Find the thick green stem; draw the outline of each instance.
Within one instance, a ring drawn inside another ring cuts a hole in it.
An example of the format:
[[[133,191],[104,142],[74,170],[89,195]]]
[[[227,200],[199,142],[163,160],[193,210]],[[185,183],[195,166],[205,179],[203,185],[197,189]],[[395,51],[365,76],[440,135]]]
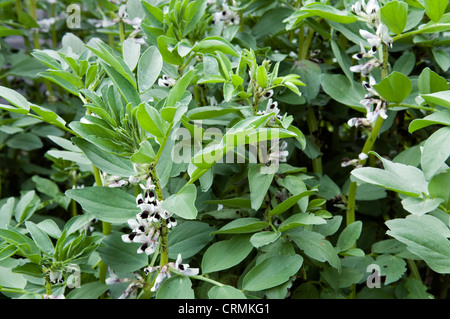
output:
[[[319,127],[317,119],[313,108],[309,107],[307,115],[307,122],[310,133],[313,136],[315,132],[319,131]],[[312,159],[312,163],[313,171],[316,173],[321,174],[323,173],[322,162],[322,158],[323,157],[319,156],[316,158]]]
[[[123,21],[122,18],[119,22],[119,31],[120,43],[121,51],[123,48],[123,44],[125,40],[125,26]]]
[[[421,277],[416,264],[415,264],[414,260],[408,259],[406,259],[408,266],[411,272],[411,276],[416,279],[420,281],[422,281]]]
[[[99,267],[99,280],[104,283],[106,279],[107,267],[107,265],[102,261],[101,260]],[[103,186],[102,178],[101,178],[99,169],[95,166],[93,168],[95,180],[97,186]],[[106,222],[102,222],[102,231],[105,236],[111,233],[111,224]]]
[[[347,207],[346,218],[346,224],[349,225],[355,221],[355,207],[357,186],[356,182],[351,182],[349,187],[349,191]],[[384,119],[379,115],[370,134],[363,147],[362,153],[366,155],[371,151],[382,127]],[[384,42],[382,45],[382,60],[383,62],[381,68],[381,79],[387,78],[388,68],[388,47]],[[358,166],[361,166],[365,165],[367,161],[367,157],[363,158],[358,161]]]

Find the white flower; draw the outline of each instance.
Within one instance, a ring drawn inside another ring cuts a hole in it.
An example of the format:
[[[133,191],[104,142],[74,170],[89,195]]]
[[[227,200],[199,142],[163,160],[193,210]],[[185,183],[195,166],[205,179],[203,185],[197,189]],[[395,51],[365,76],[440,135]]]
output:
[[[280,110],[278,107],[278,103],[277,101],[273,101],[273,99],[269,98],[267,103],[266,110],[264,111],[258,111],[257,114],[259,115],[263,115],[271,113],[275,113],[275,116],[279,119],[281,119]],[[274,120],[272,117],[271,122],[271,124]]]
[[[152,292],[155,292],[160,286],[165,278],[168,277],[170,278],[170,272],[168,272],[167,266],[163,266],[157,276],[155,280],[155,282],[152,288],[151,289]]]
[[[182,259],[181,254],[178,254],[177,259],[174,265],[172,266],[176,269],[175,270],[187,276],[193,276],[198,275],[199,271],[199,269],[197,268],[191,268],[190,269],[189,264],[182,264]]]
[[[286,149],[288,145],[286,141],[282,141],[281,146],[279,144],[279,139],[269,150],[269,154],[265,162],[266,163],[273,162],[277,163],[282,162],[286,162],[289,153]]]
[[[49,279],[52,284],[64,283],[63,275],[62,271],[56,270],[50,270]]]
[[[137,242],[143,244],[138,248],[137,253],[140,254],[145,252],[148,256],[149,255],[153,254],[156,250],[157,245],[159,237],[159,231],[155,231],[152,227],[149,232],[148,235],[140,234],[135,237],[134,242]]]
[[[360,43],[360,52],[353,55],[352,58],[359,60],[363,58],[373,58],[373,54],[377,51],[377,47],[372,47],[367,53],[362,43]]]
[[[376,34],[380,41],[384,43],[390,47],[392,47],[393,40],[389,35],[389,31],[385,24],[380,24],[377,29]]]
[[[357,159],[349,159],[347,158],[346,160],[345,158],[341,164],[341,167],[346,167],[352,165],[356,165],[358,161]]]
[[[364,0],[360,1],[362,2],[357,2],[353,5],[352,6],[352,11],[359,16],[365,20],[369,26],[373,27],[377,27],[379,25],[380,21],[379,9],[380,9],[379,5],[377,0],[369,0],[367,4],[367,6]]]
[[[128,18],[128,13],[124,10],[126,10],[126,5],[121,5],[119,8],[118,12],[118,16],[120,19],[124,19]]]
[[[106,284],[108,285],[119,284],[117,283],[127,282],[131,280],[131,279],[128,278],[124,279],[120,278],[115,274],[111,268],[109,268],[109,276],[105,281]]]
[[[362,29],[360,29],[359,32],[362,37],[367,40],[371,47],[377,47],[380,45],[381,41],[379,37],[375,34],[373,34],[370,32],[366,30]]]
[[[365,118],[352,118],[348,120],[347,124],[351,127],[355,126],[356,127],[360,127],[362,126],[369,127],[371,122],[367,119]]]
[[[271,98],[273,96],[274,92],[272,89],[267,91],[263,94],[263,97],[262,95],[263,100],[266,99]]]
[[[37,21],[37,22],[39,26],[41,31],[43,32],[47,32],[49,31],[51,26],[56,22],[55,18],[51,17],[52,18],[44,19]]]
[[[173,217],[169,217],[167,220],[167,226],[169,229],[175,227],[177,224],[177,222],[175,218]]]
[[[360,153],[358,156],[359,160],[364,160],[368,158],[368,155],[365,153]]]
[[[172,87],[176,82],[176,80],[171,77],[170,77],[167,75],[163,75],[163,77],[159,79],[158,80],[158,85],[161,87]]]
[[[239,25],[240,21],[239,15],[235,12],[231,11],[226,3],[225,2],[222,6],[222,10],[214,13],[213,16],[212,23],[215,24],[221,22],[222,22],[226,25]]]
[[[361,73],[361,75],[365,77],[369,76],[371,71],[376,67],[378,67],[382,64],[376,59],[373,59],[363,64],[355,65],[351,67],[350,66],[350,71],[353,72],[357,73]]]

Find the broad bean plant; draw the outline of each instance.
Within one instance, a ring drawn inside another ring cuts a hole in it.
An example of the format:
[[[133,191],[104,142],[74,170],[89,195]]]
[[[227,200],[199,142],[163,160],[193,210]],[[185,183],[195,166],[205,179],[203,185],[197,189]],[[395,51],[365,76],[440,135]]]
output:
[[[340,1],[282,0],[175,0],[15,1],[0,1],[0,291],[2,298],[49,299],[196,299],[356,299],[443,299],[448,298],[450,263],[450,132],[449,47],[450,17],[447,0],[344,0]]]

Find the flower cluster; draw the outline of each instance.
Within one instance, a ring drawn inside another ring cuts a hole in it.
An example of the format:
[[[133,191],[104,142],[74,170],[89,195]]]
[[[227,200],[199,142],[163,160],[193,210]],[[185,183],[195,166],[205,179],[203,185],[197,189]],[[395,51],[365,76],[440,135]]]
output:
[[[366,21],[368,26],[371,28],[376,28],[375,34],[363,29],[359,30],[360,35],[369,42],[370,48],[366,53],[363,43],[360,43],[360,52],[353,55],[354,59],[360,60],[363,58],[367,58],[371,59],[362,64],[351,67],[350,70],[353,72],[361,73],[362,76],[367,77],[374,68],[381,66],[381,62],[373,55],[378,51],[378,47],[383,43],[391,47],[393,40],[389,35],[389,31],[387,27],[380,22],[380,15],[379,11],[380,9],[377,0],[369,0],[367,4],[363,0],[360,2],[356,2],[352,7],[353,12]]]
[[[138,274],[137,273],[133,273],[133,274],[136,278],[135,279],[127,278],[119,278],[110,268],[109,271],[109,278],[106,279],[105,282],[108,285],[112,285],[121,283],[126,282],[130,282],[130,283],[125,290],[118,298],[119,299],[126,299],[135,296],[137,293],[138,289],[143,287],[145,282],[144,278]]]
[[[386,109],[386,103],[373,88],[375,81],[370,75],[373,69],[382,66],[382,62],[374,54],[379,51],[379,46],[383,43],[391,47],[393,40],[389,35],[389,31],[387,27],[380,22],[380,9],[377,0],[369,0],[366,5],[365,0],[361,0],[361,2],[356,2],[352,7],[353,12],[366,21],[369,28],[376,28],[375,34],[363,29],[359,30],[360,35],[369,42],[370,48],[366,53],[364,45],[360,42],[360,51],[352,56],[355,60],[360,60],[364,58],[368,58],[367,62],[350,67],[350,71],[360,73],[364,77],[369,77],[369,82],[364,81],[362,84],[367,91],[365,98],[359,102],[366,108],[366,118],[353,118],[348,121],[348,125],[358,127],[362,126],[369,127],[380,116],[385,119],[387,118]]]
[[[366,118],[352,118],[346,123],[350,126],[360,127],[362,126],[366,127],[370,127],[372,123],[376,121],[379,115],[384,119],[388,118],[387,117],[386,110],[386,103],[373,88],[375,81],[373,77],[370,77],[370,82],[363,81],[362,84],[367,91],[368,92],[365,96],[360,102],[366,109]]]
[[[215,24],[222,22],[226,25],[239,25],[240,23],[240,18],[238,14],[230,9],[227,3],[223,3],[220,11],[217,3],[212,3],[211,1],[211,4],[213,4],[213,9],[217,10],[213,15],[212,23]]]
[[[146,187],[142,187],[145,191],[145,195],[139,194],[136,198],[136,205],[140,208],[141,212],[136,215],[136,219],[131,219],[127,221],[132,230],[129,234],[122,235],[122,240],[125,242],[133,242],[141,244],[136,253],[145,253],[148,255],[153,254],[156,250],[160,234],[161,223],[161,219],[167,220],[166,221],[168,229],[176,226],[177,222],[172,216],[172,213],[162,208],[162,201],[160,201],[156,198],[154,190],[155,186],[151,184],[151,181],[149,177]]]
[[[148,275],[150,273],[155,271],[159,271],[154,284],[150,291],[155,292],[160,286],[163,281],[166,277],[170,279],[171,275],[170,270],[182,274],[186,276],[196,276],[199,272],[199,268],[190,268],[188,264],[182,264],[182,259],[181,254],[178,254],[176,262],[174,264],[173,262],[163,266],[149,267],[144,268],[144,272]]]
[[[173,78],[167,75],[163,75],[162,78],[158,79],[158,85],[161,87],[172,87],[176,82],[177,81]]]

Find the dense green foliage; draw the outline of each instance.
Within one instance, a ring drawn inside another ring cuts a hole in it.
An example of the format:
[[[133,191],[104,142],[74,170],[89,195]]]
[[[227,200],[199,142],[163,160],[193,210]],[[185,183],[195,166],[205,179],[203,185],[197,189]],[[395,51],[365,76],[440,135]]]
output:
[[[68,1],[4,0],[0,2],[0,297],[5,298],[200,298],[266,298],[270,299],[371,298],[413,299],[448,298],[450,266],[450,155],[450,93],[448,80],[450,64],[448,0],[337,1],[267,0],[217,1],[195,0],[96,0]]]

